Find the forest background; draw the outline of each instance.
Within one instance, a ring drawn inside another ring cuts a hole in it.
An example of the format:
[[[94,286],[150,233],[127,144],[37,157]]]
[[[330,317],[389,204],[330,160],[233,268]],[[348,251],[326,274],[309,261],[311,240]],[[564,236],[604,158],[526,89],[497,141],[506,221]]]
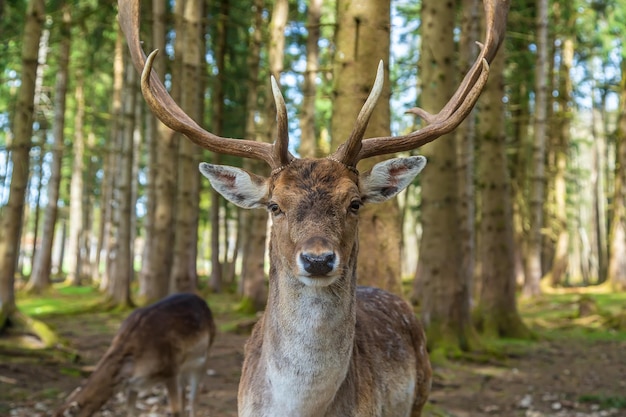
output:
[[[529,299],[560,289],[586,287],[616,295],[626,289],[626,59],[626,6],[622,0],[557,2],[512,0],[506,39],[491,68],[489,82],[472,115],[456,132],[418,150],[430,160],[423,174],[398,199],[366,210],[361,219],[359,274],[360,283],[384,287],[413,301],[427,327],[429,346],[445,352],[470,351],[481,345],[480,337],[534,337],[518,312],[518,297]],[[23,326],[49,344],[55,337],[20,311],[15,294],[46,294],[62,285],[96,287],[109,307],[125,308],[152,302],[174,292],[199,290],[217,294],[236,294],[238,310],[249,312],[262,311],[265,302],[267,215],[263,210],[243,212],[220,198],[196,172],[199,161],[210,161],[244,167],[261,174],[265,168],[249,161],[209,154],[157,122],[145,106],[117,19],[115,4],[86,0],[72,2],[33,0],[0,3],[0,222],[0,329]],[[403,112],[417,105],[435,113],[445,104],[476,55],[476,40],[481,39],[482,4],[475,0],[446,3],[435,0],[350,2],[346,1],[254,0],[143,1],[141,25],[145,51],[161,50],[155,66],[175,100],[201,125],[221,136],[271,141],[275,112],[268,85],[271,73],[281,82],[289,110],[292,151],[304,157],[325,155],[345,139],[370,88],[380,58],[387,68],[385,90],[365,137],[409,133],[423,122]],[[624,306],[610,313],[610,323],[625,323]]]

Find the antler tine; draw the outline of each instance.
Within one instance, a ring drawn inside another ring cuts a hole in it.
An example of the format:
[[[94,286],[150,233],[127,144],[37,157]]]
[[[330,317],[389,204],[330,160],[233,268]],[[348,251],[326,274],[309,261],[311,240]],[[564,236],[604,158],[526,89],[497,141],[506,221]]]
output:
[[[167,126],[173,130],[183,134],[200,147],[207,149],[213,152],[242,157],[264,160],[273,168],[279,166],[273,154],[272,144],[248,140],[243,140],[221,137],[213,134],[203,129],[190,117],[185,113],[171,97],[156,73],[151,68],[158,51],[153,51],[147,59],[141,47],[141,43],[139,39],[139,21],[140,11],[139,0],[118,0],[119,21],[126,38],[134,65],[141,74],[141,89],[148,105],[154,114]]]
[[[371,91],[358,116],[354,127],[348,140],[343,145],[342,144],[332,156],[332,158],[337,160],[348,166],[355,166],[359,160],[358,155],[361,150],[363,137],[371,116],[379,98],[382,92],[384,81],[384,70],[383,61],[381,60],[378,66],[375,81]]]
[[[439,113],[433,115],[420,108],[415,108],[408,111],[421,117],[429,125],[407,135],[370,138],[362,140],[362,147],[356,161],[374,156],[412,150],[424,145],[454,130],[465,118],[471,112],[487,81],[489,70],[489,64],[493,59],[504,37],[509,6],[509,0],[485,0],[484,4],[486,20],[486,32],[484,45],[480,44],[481,50],[477,59],[464,78],[457,90]]]
[[[287,165],[294,157],[289,153],[288,148],[289,137],[288,134],[288,122],[287,111],[284,99],[279,86],[273,74],[271,77],[271,85],[277,113],[277,137],[274,145],[274,155],[279,167]]]

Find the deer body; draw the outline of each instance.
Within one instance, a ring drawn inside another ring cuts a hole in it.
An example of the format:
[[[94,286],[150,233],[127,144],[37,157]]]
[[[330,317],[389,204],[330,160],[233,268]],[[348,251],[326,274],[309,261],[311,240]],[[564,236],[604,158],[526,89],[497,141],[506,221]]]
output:
[[[110,346],[84,385],[69,396],[64,405],[55,412],[55,416],[65,416],[88,417],[100,409],[117,390],[124,389],[127,393],[127,406],[129,415],[133,415],[138,391],[162,383],[166,386],[173,416],[184,416],[185,404],[185,387],[189,384],[191,409],[190,416],[194,416],[194,408],[197,392],[207,369],[209,350],[215,336],[215,326],[211,312],[205,301],[194,294],[175,294],[149,306],[135,310],[122,324]]]
[[[358,210],[363,203],[387,200],[404,188],[425,165],[425,157],[396,158],[379,164],[370,172],[361,175],[331,159],[295,161],[265,182],[256,182],[252,175],[240,169],[203,164],[200,169],[226,198],[245,207],[269,206],[273,220],[270,248],[270,290],[265,314],[255,327],[246,348],[238,399],[240,416],[294,416],[303,417],[326,416],[418,416],[429,392],[431,374],[424,333],[410,306],[399,297],[378,289],[356,286],[356,275]]]

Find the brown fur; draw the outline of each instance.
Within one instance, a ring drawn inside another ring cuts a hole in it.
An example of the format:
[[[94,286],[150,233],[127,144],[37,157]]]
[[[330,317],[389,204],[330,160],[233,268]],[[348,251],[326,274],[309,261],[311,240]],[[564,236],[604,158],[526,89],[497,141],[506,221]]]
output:
[[[88,417],[100,409],[117,390],[126,388],[128,396],[128,406],[129,414],[133,414],[137,390],[149,387],[162,382],[167,386],[171,406],[174,416],[181,416],[184,412],[184,402],[185,377],[195,378],[196,382],[192,382],[192,414],[194,399],[193,390],[197,390],[199,384],[207,369],[209,348],[214,340],[216,330],[211,311],[204,300],[194,294],[175,294],[149,306],[135,310],[122,324],[108,349],[84,385],[73,392],[62,406],[54,413],[55,417],[67,416]]]
[[[424,332],[411,307],[404,300],[383,290],[356,286],[356,262],[358,251],[358,216],[352,209],[352,203],[361,197],[360,178],[351,170],[334,161],[323,160],[297,160],[270,180],[267,201],[273,220],[270,248],[270,292],[265,313],[254,329],[245,349],[245,358],[239,390],[239,415],[259,417],[276,415],[346,417],[419,416],[430,391],[431,373]],[[314,288],[303,284],[298,277],[303,267],[296,261],[303,250],[315,253],[336,253],[340,263],[338,277],[330,285]],[[279,210],[271,208],[277,203]]]

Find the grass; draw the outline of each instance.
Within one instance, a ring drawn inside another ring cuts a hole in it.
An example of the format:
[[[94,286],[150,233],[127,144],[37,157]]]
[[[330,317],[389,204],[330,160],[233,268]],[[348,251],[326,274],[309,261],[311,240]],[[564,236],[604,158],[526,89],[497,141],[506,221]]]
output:
[[[626,293],[596,293],[592,288],[588,289],[582,288],[574,292],[570,292],[551,294],[545,294],[533,300],[520,300],[519,307],[520,313],[527,325],[537,332],[543,337],[560,339],[567,338],[592,340],[626,340],[626,329],[614,329],[609,326],[610,319],[616,315],[623,314],[626,303]],[[579,306],[581,302],[590,302],[596,310],[587,316],[579,317]]]
[[[90,310],[101,301],[102,296],[96,288],[88,286],[69,286],[62,284],[55,284],[50,292],[42,295],[31,295],[23,293],[18,293],[16,302],[21,311],[30,316],[36,318],[51,315],[61,315],[74,314]]]
[[[536,299],[519,301],[519,311],[526,324],[542,338],[562,339],[567,338],[593,340],[626,340],[626,329],[610,329],[609,322],[611,318],[623,313],[626,302],[626,293],[598,292],[596,288],[590,287],[544,294]],[[51,291],[42,295],[30,295],[18,292],[17,302],[21,311],[31,317],[45,319],[45,316],[78,314],[91,312],[106,315],[110,314],[112,320],[120,320],[121,314],[102,313],[97,307],[104,297],[95,287],[85,286],[78,287],[61,284],[55,284]],[[235,331],[241,322],[248,322],[254,318],[254,314],[247,313],[241,306],[239,298],[236,294],[227,292],[220,294],[209,294],[206,298],[215,316],[220,317],[220,331]],[[488,342],[497,351],[503,349],[513,354],[517,351],[523,351],[532,346],[533,341],[499,339]],[[592,315],[585,317],[578,317],[579,304],[583,298],[591,301],[596,310]]]

